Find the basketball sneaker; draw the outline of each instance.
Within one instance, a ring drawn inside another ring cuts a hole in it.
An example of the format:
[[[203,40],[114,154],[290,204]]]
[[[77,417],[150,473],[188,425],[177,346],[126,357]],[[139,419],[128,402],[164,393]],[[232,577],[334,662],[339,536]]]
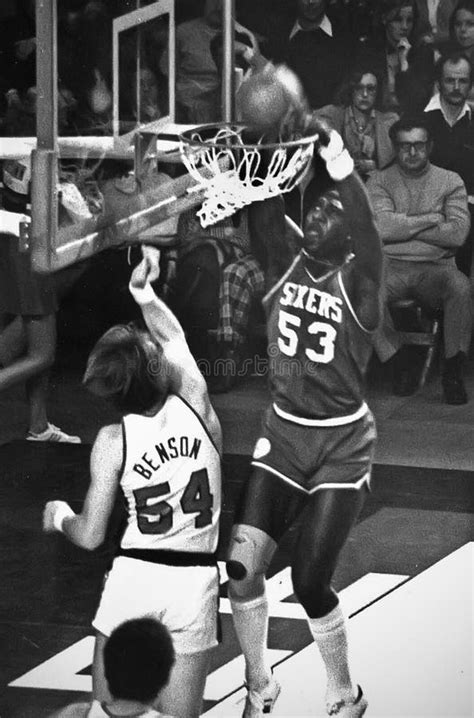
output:
[[[352,701],[341,700],[331,705],[327,705],[327,714],[330,716],[338,716],[338,718],[361,718],[364,714],[368,706],[368,702],[363,695],[363,692],[360,686],[358,686],[358,693],[356,698]]]
[[[242,718],[258,718],[271,713],[281,690],[280,685],[273,677],[262,693],[254,690],[247,686],[247,696]]]
[[[48,422],[47,428],[43,432],[37,433],[29,431],[26,439],[30,441],[45,442],[54,442],[63,443],[80,444],[81,440],[79,436],[69,435],[54,425]]]

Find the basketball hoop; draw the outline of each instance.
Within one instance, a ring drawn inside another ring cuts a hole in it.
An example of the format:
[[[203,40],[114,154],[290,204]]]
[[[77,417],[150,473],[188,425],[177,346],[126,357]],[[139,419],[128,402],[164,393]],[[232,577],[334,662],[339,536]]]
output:
[[[291,191],[301,180],[309,167],[314,151],[314,144],[318,139],[318,134],[274,143],[256,142],[250,143],[245,140],[246,126],[228,123],[214,123],[187,130],[179,135],[182,160],[190,174],[204,190],[205,198],[201,208],[197,213],[204,228],[234,214],[237,210],[255,201],[259,201]]]

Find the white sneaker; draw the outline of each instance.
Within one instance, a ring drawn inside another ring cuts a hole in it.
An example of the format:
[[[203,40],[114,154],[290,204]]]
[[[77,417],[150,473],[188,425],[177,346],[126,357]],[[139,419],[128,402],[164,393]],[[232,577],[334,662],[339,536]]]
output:
[[[80,444],[82,439],[78,436],[69,435],[51,423],[48,423],[47,429],[40,433],[28,432],[26,439],[30,441],[47,442],[69,443],[76,444]]]
[[[281,685],[272,677],[271,681],[266,687],[263,692],[258,692],[247,686],[247,694],[245,707],[241,718],[259,718],[264,715],[270,714],[281,691]]]
[[[358,692],[357,696],[354,700],[349,702],[344,700],[338,701],[332,705],[327,705],[327,714],[330,716],[338,716],[338,718],[361,718],[364,714],[368,706],[368,703],[360,686],[358,686]]]

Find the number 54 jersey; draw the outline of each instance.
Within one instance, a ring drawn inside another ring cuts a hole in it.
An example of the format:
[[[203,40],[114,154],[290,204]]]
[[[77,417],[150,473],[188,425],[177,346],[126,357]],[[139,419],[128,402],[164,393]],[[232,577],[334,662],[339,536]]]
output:
[[[348,266],[330,271],[322,277],[313,277],[306,265],[304,253],[300,253],[285,274],[264,298],[268,327],[268,348],[270,383],[275,410],[283,416],[322,420],[349,417],[364,406],[364,376],[372,349],[370,332],[366,331],[358,320],[345,290],[343,276]]]
[[[221,503],[221,461],[218,451],[201,419],[183,399],[176,395],[169,395],[161,409],[153,416],[130,414],[123,418],[124,446],[124,464],[120,484],[128,507],[128,522],[120,544],[123,549],[158,549],[202,553],[212,553],[216,550]]]

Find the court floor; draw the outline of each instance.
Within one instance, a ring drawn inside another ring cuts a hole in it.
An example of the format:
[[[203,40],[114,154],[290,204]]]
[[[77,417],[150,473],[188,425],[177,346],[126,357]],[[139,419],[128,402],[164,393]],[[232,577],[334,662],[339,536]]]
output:
[[[343,552],[334,581],[348,616],[355,679],[362,684],[370,703],[367,717],[465,718],[474,715],[472,698],[474,489],[472,467],[472,407],[446,407],[440,403],[436,376],[419,396],[404,401],[388,396],[383,386],[370,389],[380,435],[371,496]],[[100,591],[102,576],[111,554],[116,514],[105,545],[91,554],[76,548],[59,535],[46,536],[41,533],[41,511],[46,499],[66,499],[78,511],[87,488],[90,445],[99,424],[112,418],[102,406],[83,393],[78,375],[63,369],[53,382],[53,410],[86,440],[82,446],[40,446],[0,433],[0,641],[2,646],[0,714],[2,718],[43,718],[56,708],[85,698],[91,686],[90,667],[93,641],[90,625]],[[293,540],[291,530],[272,564],[269,575],[271,657],[283,688],[274,716],[323,716],[323,666],[310,640],[302,611],[292,596],[288,565]],[[258,428],[258,420],[267,397],[264,381],[250,378],[229,394],[213,397],[226,434],[224,466],[224,508],[219,556],[222,560],[236,499],[248,468],[248,459]],[[236,716],[241,715],[243,666],[233,631],[223,569],[221,592],[223,642],[216,651],[206,690],[205,711],[208,716]],[[7,411],[17,427],[24,421],[21,395],[12,391],[0,405],[0,416]],[[469,377],[469,390],[474,397],[474,377]]]

